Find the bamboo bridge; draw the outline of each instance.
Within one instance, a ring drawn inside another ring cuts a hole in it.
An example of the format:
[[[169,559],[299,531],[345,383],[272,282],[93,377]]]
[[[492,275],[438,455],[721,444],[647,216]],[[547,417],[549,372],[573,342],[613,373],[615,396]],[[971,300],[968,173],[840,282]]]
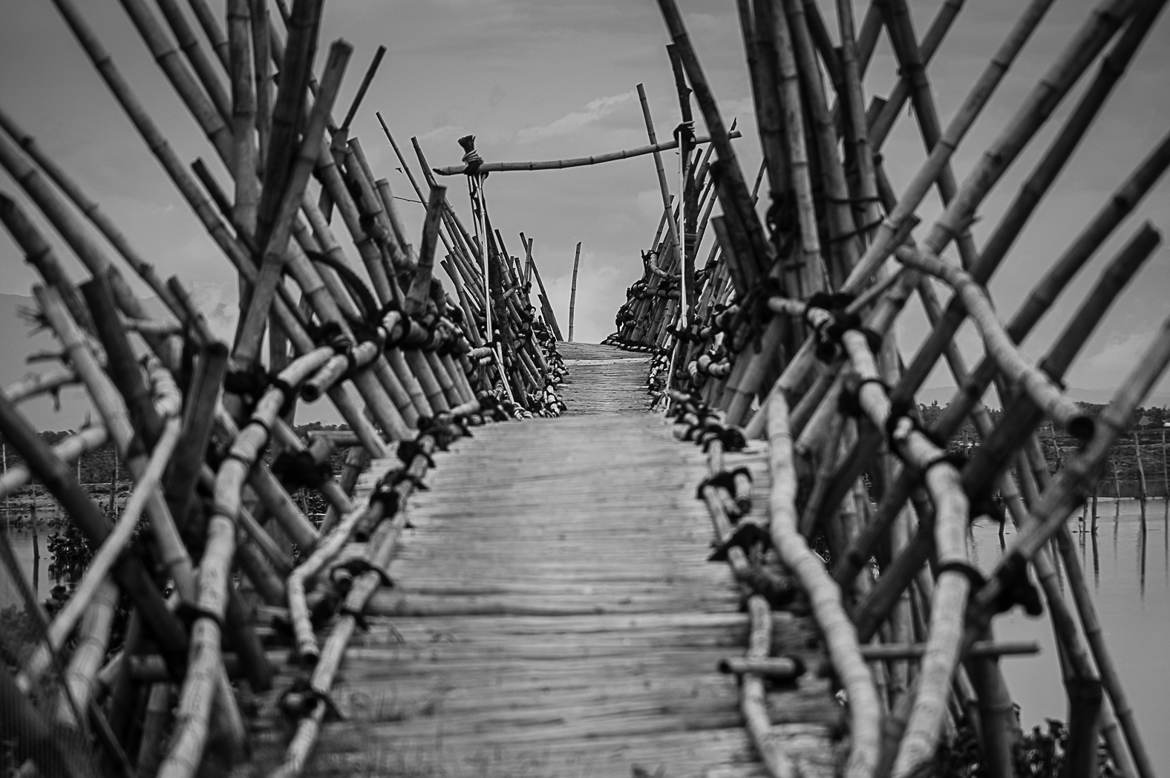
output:
[[[627,775],[636,767],[648,775],[765,776],[743,725],[735,677],[718,672],[719,662],[742,655],[749,624],[728,566],[707,562],[713,524],[694,490],[707,474],[706,456],[695,446],[680,444],[660,415],[648,413],[645,380],[648,360],[613,347],[565,344],[565,416],[480,428],[437,457],[428,490],[410,502],[411,530],[388,570],[395,587],[378,595],[365,611],[369,628],[349,649],[342,676],[331,694],[340,718],[325,728],[306,775]],[[812,680],[801,688],[798,705],[782,714],[794,743],[803,742],[812,774],[833,775],[833,734],[841,725],[839,708],[827,692],[828,680]],[[284,748],[284,718],[276,705],[265,708],[256,761],[278,764]],[[779,644],[811,664],[818,652],[805,619],[790,616]],[[761,451],[728,457],[727,467],[747,466],[766,489],[767,471]],[[371,476],[396,460],[372,463]],[[286,690],[296,674],[273,685]]]
[[[426,213],[417,244],[405,232],[396,198],[350,130],[383,53],[380,49],[344,115],[335,101],[353,49],[341,40],[315,61],[323,0],[228,0],[223,20],[202,0],[120,1],[215,157],[187,166],[74,0],[52,2],[154,157],[240,279],[241,317],[230,346],[215,335],[181,278],[165,279],[51,154],[0,107],[0,161],[17,191],[0,193],[0,223],[37,274],[35,321],[59,340],[58,364],[2,390],[0,436],[19,459],[0,479],[0,497],[38,481],[69,515],[63,534],[85,565],[52,602],[39,603],[3,541],[0,563],[22,594],[22,645],[0,644],[0,770],[23,776],[675,776],[1155,775],[1066,525],[1170,361],[1170,318],[1096,416],[1070,398],[1061,382],[1088,339],[1162,238],[1150,222],[1135,228],[1079,302],[1060,296],[1170,166],[1170,134],[1124,175],[1077,235],[1047,258],[1044,273],[1015,312],[995,309],[987,287],[1163,10],[1162,0],[1100,0],[963,180],[951,159],[1051,3],[1025,3],[948,124],[941,123],[926,70],[964,4],[949,0],[920,38],[905,0],[875,0],[858,24],[850,2],[837,2],[835,35],[814,0],[744,0],[737,4],[763,162],[750,188],[735,147],[751,140],[724,119],[674,0],[660,0],[681,118],[671,140],[659,142],[643,86],[638,86],[648,146],[545,163],[486,161],[468,134],[461,164],[433,169],[415,138],[410,162],[379,112],[382,129]],[[652,155],[664,210],[604,344],[565,343],[528,237],[514,254],[491,214],[487,175],[610,163]],[[1069,709],[1066,740],[1028,745],[1000,664],[1038,647],[995,639],[996,617],[1015,608],[1052,621]],[[1089,81],[981,246],[969,229],[984,200],[1084,75]],[[84,391],[96,420],[50,446],[19,406],[76,385]],[[72,469],[83,454],[110,443],[134,482],[126,502],[106,512]],[[885,168],[880,149],[908,105],[928,152],[900,191]],[[979,565],[970,552],[970,523],[988,516],[1017,527],[1001,558]],[[959,388],[939,418],[925,420],[914,395],[941,359]],[[899,62],[888,93],[868,100],[861,85],[882,34]],[[1082,445],[1057,471],[1045,461],[1036,430],[1051,422]],[[1059,301],[1068,314],[1036,362],[1017,346]],[[341,430],[299,429],[293,421],[309,403],[325,403],[345,420]],[[901,341],[894,326],[915,297],[930,323],[920,338]],[[463,176],[470,206],[461,216],[439,176]],[[934,189],[946,208],[920,235],[919,206]],[[965,322],[981,340],[977,364],[953,340]],[[159,299],[149,309],[126,281],[131,272]],[[673,194],[663,154],[674,149],[680,166]],[[979,444],[961,449],[955,435],[969,421]]]

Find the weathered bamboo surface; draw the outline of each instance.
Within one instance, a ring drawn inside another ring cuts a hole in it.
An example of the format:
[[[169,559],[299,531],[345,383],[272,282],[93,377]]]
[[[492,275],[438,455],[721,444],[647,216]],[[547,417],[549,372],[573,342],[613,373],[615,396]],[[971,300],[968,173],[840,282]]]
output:
[[[719,660],[743,654],[748,623],[726,564],[706,562],[712,526],[694,488],[707,471],[701,450],[677,442],[661,417],[645,413],[645,361],[609,347],[566,345],[566,417],[483,427],[436,457],[436,469],[408,509],[413,526],[389,569],[395,588],[377,596],[370,610],[401,615],[367,615],[370,630],[357,637],[347,653],[332,698],[344,718],[327,725],[305,775],[582,776],[590,775],[765,776],[741,721],[736,680],[717,671]],[[810,677],[773,708],[774,723],[815,766],[834,759],[828,740],[840,717],[824,680]],[[269,704],[261,719],[255,764],[259,771],[279,759],[286,741],[279,716]],[[811,653],[808,627],[797,618],[781,630],[787,643]],[[733,456],[751,469],[759,489],[767,488],[766,462],[760,451]],[[376,462],[357,489],[369,489],[388,462]]]
[[[563,381],[562,395],[566,403],[566,413],[572,415],[646,410],[650,406],[645,388],[650,359],[647,354],[623,350],[612,346],[575,343],[562,343],[558,348],[566,362],[573,367]]]

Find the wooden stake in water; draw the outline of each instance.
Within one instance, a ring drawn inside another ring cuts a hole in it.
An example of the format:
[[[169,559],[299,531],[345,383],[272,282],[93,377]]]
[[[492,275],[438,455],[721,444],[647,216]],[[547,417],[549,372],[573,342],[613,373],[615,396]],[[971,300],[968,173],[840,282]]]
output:
[[[1168,478],[1168,468],[1166,448],[1167,444],[1166,434],[1166,430],[1170,423],[1164,421],[1162,425],[1161,444],[1161,452],[1163,475],[1164,518],[1164,520],[1170,521],[1170,478]]]
[[[1147,489],[1147,483],[1142,459],[1139,439],[1137,430],[1135,429],[1132,434],[1134,444],[1136,465],[1138,474],[1138,498],[1140,514],[1141,530],[1144,537],[1147,527],[1146,507]]]
[[[575,307],[578,274],[581,248],[581,242],[577,242],[575,252],[571,290],[569,313],[568,336],[568,342],[573,342]]]

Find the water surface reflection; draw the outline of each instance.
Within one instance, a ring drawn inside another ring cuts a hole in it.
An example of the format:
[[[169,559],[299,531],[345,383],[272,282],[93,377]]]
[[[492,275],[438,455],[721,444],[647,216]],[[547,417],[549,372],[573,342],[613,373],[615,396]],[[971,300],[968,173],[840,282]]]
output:
[[[1142,536],[1137,501],[1127,500],[1116,506],[1101,500],[1097,534],[1091,533],[1091,516],[1082,524],[1075,515],[1070,523],[1081,564],[1090,585],[1106,640],[1154,764],[1170,766],[1170,738],[1166,738],[1166,722],[1170,720],[1170,539],[1162,500],[1147,503],[1147,533]],[[1039,656],[1006,658],[1002,663],[1009,687],[1022,709],[1022,722],[1027,728],[1048,718],[1067,719],[1066,703],[1060,679],[1054,636],[1047,615],[1031,620],[1018,609],[995,620],[997,640],[1035,640],[1043,647]],[[974,531],[975,551],[981,569],[988,570],[1002,554],[996,526],[977,526]],[[1010,547],[1014,536],[1009,528],[1005,540]]]

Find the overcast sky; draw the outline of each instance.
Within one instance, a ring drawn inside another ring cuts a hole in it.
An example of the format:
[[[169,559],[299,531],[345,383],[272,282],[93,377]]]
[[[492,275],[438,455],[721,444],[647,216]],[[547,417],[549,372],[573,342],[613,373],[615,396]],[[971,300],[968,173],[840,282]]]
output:
[[[643,145],[647,138],[633,87],[644,81],[660,138],[669,136],[679,114],[664,45],[668,41],[656,4],[648,0],[436,0],[389,3],[382,0],[327,1],[322,46],[343,37],[356,48],[341,103],[349,97],[378,44],[389,51],[355,124],[377,175],[388,177],[396,194],[414,197],[375,121],[374,110],[382,110],[402,144],[418,135],[435,166],[459,161],[458,136],[474,132],[485,159],[524,160],[578,156]],[[230,307],[235,287],[227,265],[154,161],[48,0],[0,0],[0,104],[72,173],[165,275],[177,274],[197,286],[202,299]],[[639,251],[648,247],[661,209],[653,162],[647,157],[574,171],[495,174],[487,182],[490,208],[513,253],[519,253],[519,230],[536,238],[536,255],[563,323],[567,313],[573,245],[584,243],[577,313],[578,340],[598,340],[610,332],[626,286],[640,275]],[[1085,142],[990,287],[1000,310],[1010,314],[1043,269],[1170,126],[1170,21],[1163,15]],[[1170,310],[1170,249],[1161,246],[1079,360],[1068,383],[1090,389],[1111,386],[1132,364]],[[77,0],[87,18],[183,159],[205,158],[226,178],[186,111],[174,97],[116,0]],[[746,134],[737,147],[750,177],[760,157],[734,2],[683,2],[687,24],[725,117],[738,116]],[[1088,0],[1057,0],[954,160],[960,181],[1094,5]],[[930,74],[945,125],[1019,11],[1019,0],[982,0],[967,3]],[[1078,300],[1122,241],[1147,217],[1162,229],[1170,227],[1170,183],[1163,181],[1082,276],[1066,300]],[[1079,92],[1078,88],[988,200],[974,234],[983,240]],[[896,188],[905,185],[924,157],[911,117],[906,114],[884,149],[887,170]],[[0,292],[27,294],[35,278],[6,234],[0,237]],[[866,81],[867,92],[885,96],[894,81],[894,64],[884,38]],[[1036,356],[1072,309],[1071,302],[1053,313],[1026,346]],[[920,35],[940,5],[939,0],[911,2]],[[418,233],[422,206],[399,201],[410,231]],[[465,213],[466,195],[462,180],[449,179],[451,200]],[[912,342],[923,324],[912,316],[901,325],[902,340]],[[920,212],[926,220],[938,210],[933,199]],[[16,187],[0,172],[0,189]]]

